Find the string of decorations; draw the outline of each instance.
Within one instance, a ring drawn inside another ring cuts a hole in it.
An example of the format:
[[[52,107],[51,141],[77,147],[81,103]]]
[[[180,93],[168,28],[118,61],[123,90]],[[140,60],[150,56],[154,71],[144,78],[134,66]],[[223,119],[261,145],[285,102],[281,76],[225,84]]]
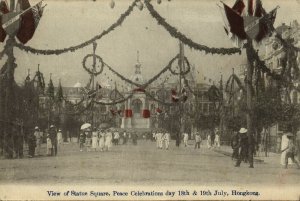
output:
[[[78,45],[73,46],[66,48],[61,49],[49,50],[36,49],[29,46],[26,46],[20,43],[15,43],[14,45],[20,49],[20,50],[28,52],[35,54],[50,55],[58,55],[69,52],[74,52],[87,46],[100,39],[104,36],[108,34],[116,28],[120,26],[121,26],[124,21],[131,13],[139,0],[134,0],[133,2],[123,14],[119,17],[115,23],[114,23],[108,28],[98,35],[97,35],[90,39]]]
[[[232,87],[228,85],[231,85],[235,80],[236,84],[237,82],[238,88],[235,92],[231,92],[231,93],[235,93],[241,90],[239,89],[241,89],[245,92],[246,90],[241,81],[236,74],[232,74],[228,79],[225,86],[225,92],[229,92],[231,90],[228,90]]]
[[[252,45],[253,44],[248,43],[244,46],[246,46],[246,51],[247,57],[252,65],[255,61],[258,67],[262,70],[262,72],[266,73],[266,75],[270,76],[274,79],[276,80],[280,80],[281,78],[281,76],[273,72],[266,66],[265,62],[260,59],[257,50],[256,52]]]
[[[104,64],[101,57],[95,54],[89,54],[87,55],[83,58],[82,65],[85,70],[91,75],[97,76],[101,74],[103,72]],[[98,71],[94,72],[92,71],[94,70],[90,70],[86,65],[87,59],[90,57],[95,57],[95,59],[97,59],[99,61],[100,65],[100,70],[97,72]]]
[[[178,72],[172,70],[172,68],[169,69],[170,72],[174,75],[185,75],[189,73],[191,69],[190,64],[187,58],[188,57],[184,57],[184,62],[187,66],[187,70]]]
[[[77,107],[82,104],[85,100],[85,97],[82,97],[79,102],[75,103],[72,102],[68,100],[67,99],[66,97],[62,97],[66,104],[67,104],[73,107]],[[88,82],[89,83],[87,83],[85,88],[89,88],[92,82],[92,76],[91,76]]]
[[[132,98],[133,94],[132,92],[131,94],[126,97],[121,99],[121,100],[110,102],[104,102],[100,101],[92,100],[93,103],[100,105],[113,105],[122,103],[126,101],[131,98]]]
[[[178,104],[171,102],[165,102],[157,98],[156,98],[146,91],[145,90],[145,95],[156,102],[157,102],[163,105],[168,106],[173,106],[178,105]]]
[[[168,70],[171,69],[172,65],[177,58],[178,60],[179,56],[177,54],[175,57],[171,59],[167,65],[157,74],[146,82],[146,83],[141,85],[141,84],[136,83],[125,77],[116,71],[109,65],[103,61],[103,62],[105,65],[111,72],[122,80],[130,84],[137,86],[137,87],[145,89],[145,88],[156,80],[164,73]]]
[[[145,4],[152,17],[157,21],[159,25],[163,26],[169,33],[171,36],[179,40],[190,47],[191,48],[199,51],[203,51],[206,53],[217,54],[226,55],[230,55],[238,53],[241,54],[241,50],[238,48],[213,48],[205,46],[206,45],[199,44],[193,41],[189,38],[180,32],[174,27],[166,22],[166,19],[165,19],[155,10],[153,6],[150,2],[150,0],[144,0]]]
[[[93,101],[89,102],[89,104],[85,107],[78,111],[74,112],[63,112],[64,114],[69,115],[80,115],[91,108],[92,106],[92,102]]]

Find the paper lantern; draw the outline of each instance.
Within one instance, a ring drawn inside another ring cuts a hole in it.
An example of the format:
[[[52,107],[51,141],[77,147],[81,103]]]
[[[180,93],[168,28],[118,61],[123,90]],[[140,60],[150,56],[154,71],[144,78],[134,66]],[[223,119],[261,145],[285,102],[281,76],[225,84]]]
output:
[[[115,3],[114,0],[111,0],[110,5],[111,8],[113,9],[115,7]]]
[[[140,10],[142,11],[143,9],[143,4],[140,0],[137,5]]]

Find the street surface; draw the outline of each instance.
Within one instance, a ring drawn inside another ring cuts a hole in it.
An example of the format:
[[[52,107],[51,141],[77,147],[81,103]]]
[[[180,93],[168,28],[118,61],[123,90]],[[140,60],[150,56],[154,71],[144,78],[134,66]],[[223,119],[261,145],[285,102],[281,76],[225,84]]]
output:
[[[288,169],[283,169],[279,163],[281,157],[277,154],[270,156],[262,163],[255,163],[255,169],[248,168],[248,164],[242,163],[240,168],[234,167],[234,161],[229,157],[222,154],[206,148],[203,142],[200,150],[195,150],[191,140],[188,147],[175,148],[175,141],[171,141],[170,150],[162,150],[156,149],[156,143],[151,141],[139,140],[137,146],[131,145],[133,144],[113,146],[110,152],[80,152],[78,143],[73,143],[61,145],[57,157],[41,156],[34,158],[27,158],[27,152],[25,159],[4,160],[0,160],[0,184],[60,184],[85,184],[108,185],[141,185],[204,185],[208,186],[219,185],[244,185],[248,184],[268,186],[273,186],[300,185],[300,171],[293,166]],[[41,152],[46,153],[45,143]]]

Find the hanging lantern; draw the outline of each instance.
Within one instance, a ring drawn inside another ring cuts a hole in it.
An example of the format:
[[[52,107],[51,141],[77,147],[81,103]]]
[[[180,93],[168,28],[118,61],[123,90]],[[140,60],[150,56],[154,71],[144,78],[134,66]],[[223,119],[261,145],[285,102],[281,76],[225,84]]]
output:
[[[110,5],[110,6],[112,10],[115,6],[115,4],[114,0],[111,0]]]
[[[161,0],[157,0],[157,3],[160,4],[161,4]]]
[[[143,9],[143,4],[140,0],[137,5],[140,10],[142,11]]]

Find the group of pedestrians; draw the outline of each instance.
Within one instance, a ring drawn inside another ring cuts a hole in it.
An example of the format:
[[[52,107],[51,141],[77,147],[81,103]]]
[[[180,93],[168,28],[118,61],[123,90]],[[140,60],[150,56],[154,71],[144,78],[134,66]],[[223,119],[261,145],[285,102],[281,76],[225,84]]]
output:
[[[44,136],[47,136],[46,137],[46,155],[51,156],[57,156],[58,146],[63,143],[63,139],[61,129],[58,129],[58,132],[54,125],[51,125],[50,128],[45,130],[45,135],[44,134],[44,133],[40,131],[39,127],[37,125],[34,129],[34,132],[30,133],[27,139],[28,147],[28,154],[30,158],[37,156],[43,155],[41,147],[44,140]]]
[[[212,131],[211,133],[207,135],[207,146],[209,149],[214,148],[220,148],[220,137],[219,130],[217,129],[215,129],[213,133]]]
[[[167,150],[169,149],[170,141],[171,137],[169,132],[167,130],[163,129],[157,129],[153,131],[153,137],[156,141],[156,145],[157,149],[163,149],[163,147]]]
[[[115,134],[116,138],[113,138],[114,132],[113,128],[105,129],[100,129],[94,128],[92,131],[89,127],[80,133],[79,140],[80,151],[83,151],[84,147],[86,147],[86,151],[98,151],[96,150],[104,151],[108,151],[112,148],[113,139],[116,141],[115,144],[116,146],[118,143],[119,134],[116,130]]]

